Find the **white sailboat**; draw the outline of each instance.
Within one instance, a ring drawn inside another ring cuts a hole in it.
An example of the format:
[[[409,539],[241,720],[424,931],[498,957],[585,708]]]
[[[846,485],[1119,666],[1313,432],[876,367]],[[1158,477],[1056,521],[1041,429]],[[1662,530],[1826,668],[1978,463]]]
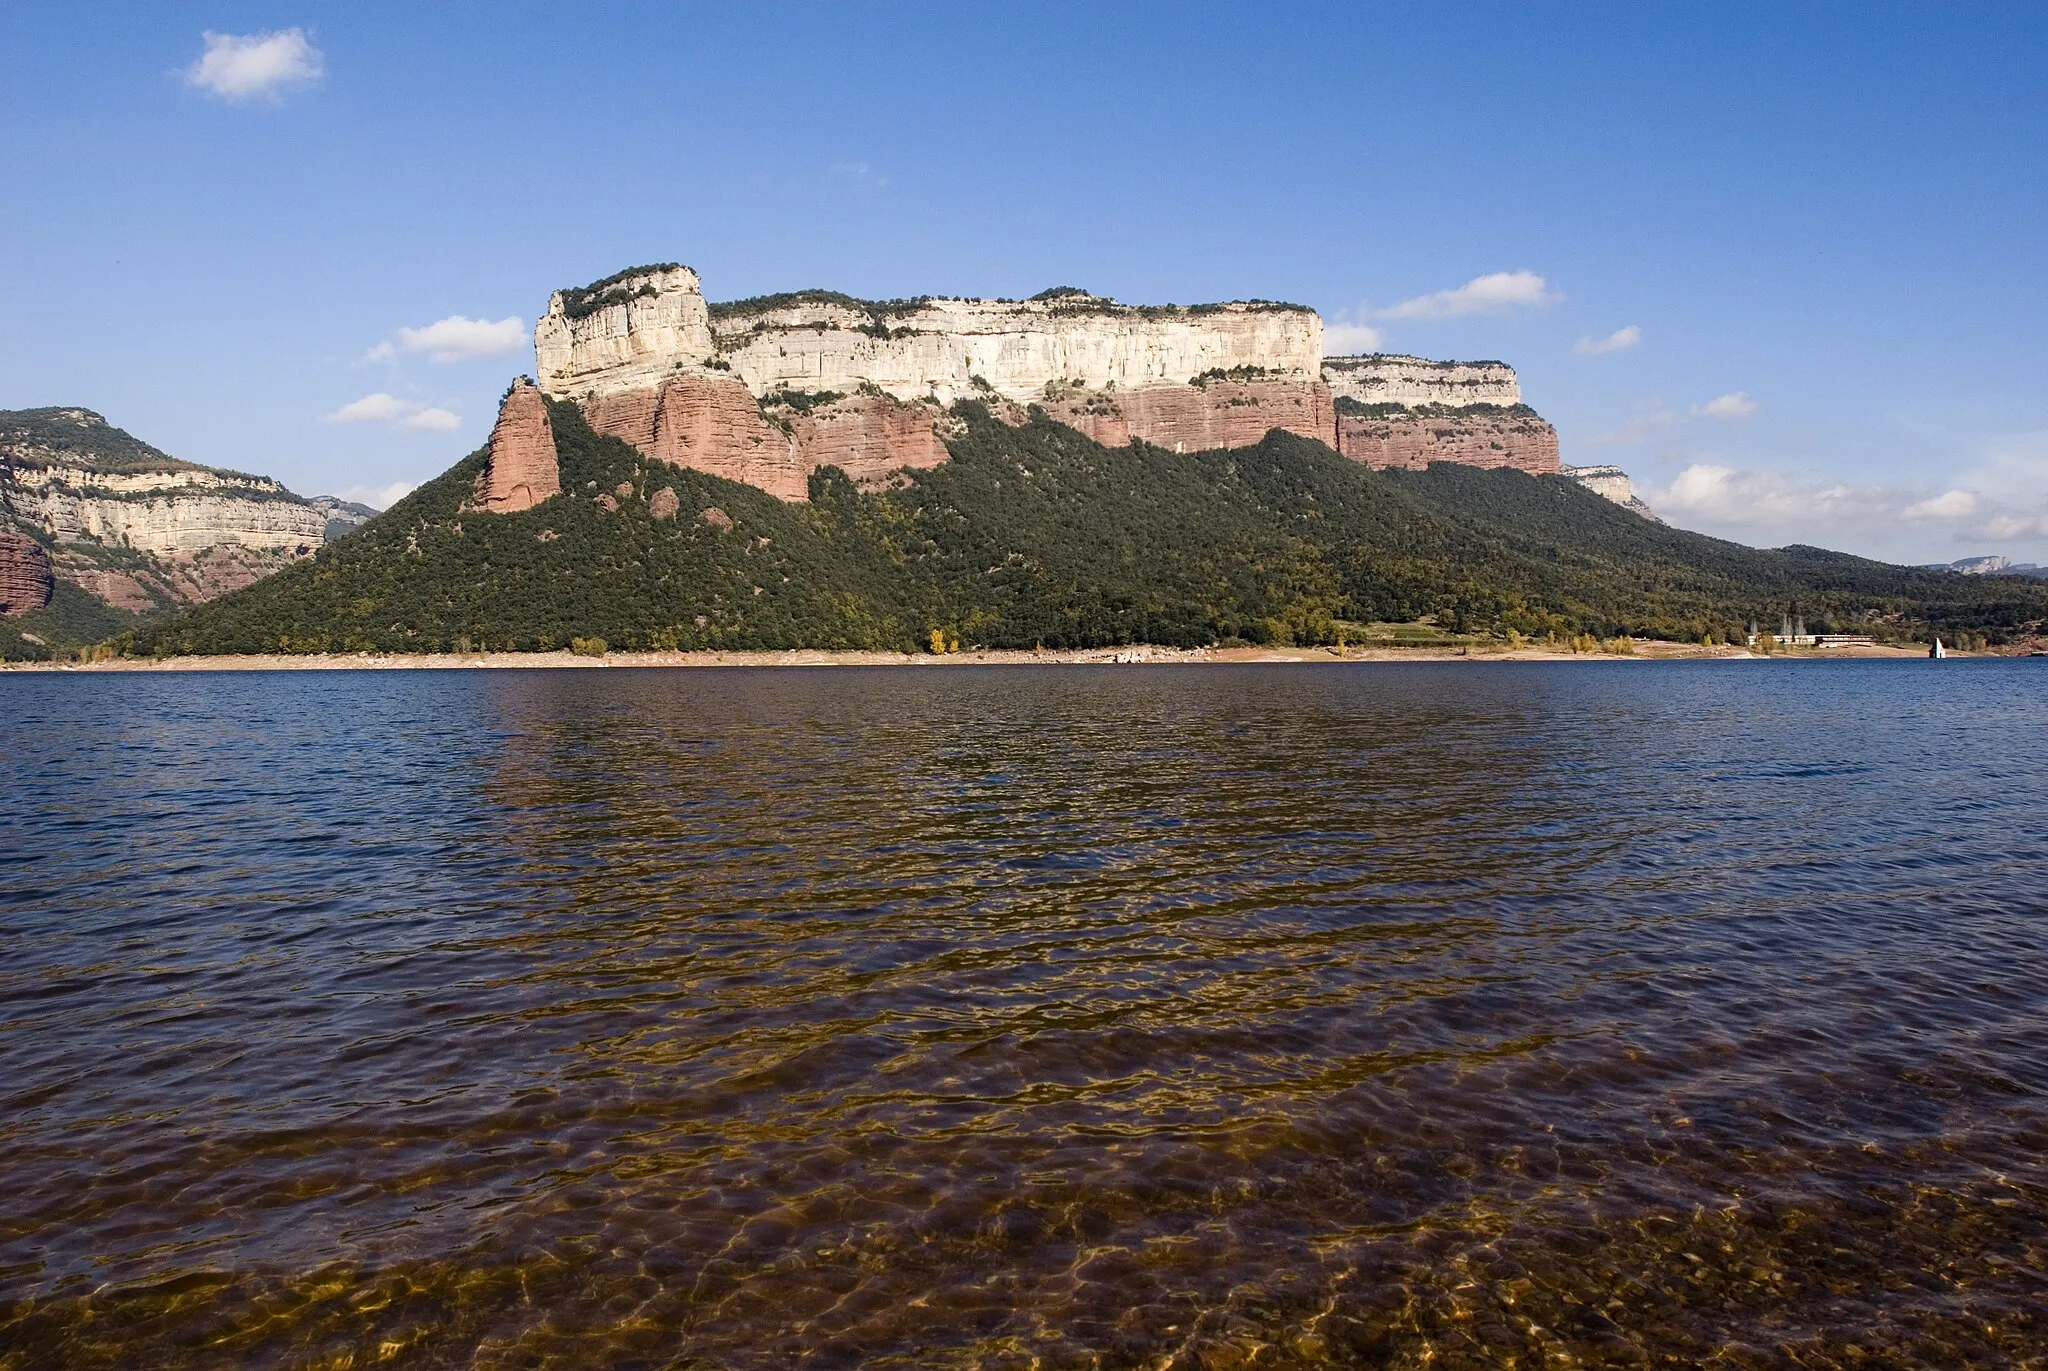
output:
[[[1947,652],[1941,640],[1937,635],[1928,654],[1929,658],[1938,660],[1945,659]]]

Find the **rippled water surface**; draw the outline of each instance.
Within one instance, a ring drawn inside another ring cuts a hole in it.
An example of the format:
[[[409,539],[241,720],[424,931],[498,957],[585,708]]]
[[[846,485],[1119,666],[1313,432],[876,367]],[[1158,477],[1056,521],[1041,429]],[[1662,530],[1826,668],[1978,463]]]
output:
[[[2048,1363],[2048,662],[314,673],[0,677],[0,1368],[1547,1365],[1940,1366]]]

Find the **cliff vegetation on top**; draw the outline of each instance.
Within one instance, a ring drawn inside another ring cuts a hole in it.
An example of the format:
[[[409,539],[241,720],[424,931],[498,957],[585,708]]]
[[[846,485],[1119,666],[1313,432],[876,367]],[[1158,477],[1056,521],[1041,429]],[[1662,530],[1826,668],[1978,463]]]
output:
[[[670,262],[627,268],[583,287],[565,288],[558,292],[562,299],[564,315],[572,319],[586,317],[612,305],[624,303],[636,298],[651,297],[657,293],[651,285],[644,284],[636,288],[628,288],[624,283],[632,278],[658,272],[680,269],[681,264]]]
[[[1143,443],[1108,449],[1041,415],[1014,429],[963,401],[950,462],[866,492],[830,468],[812,477],[810,504],[785,504],[752,487],[650,461],[625,443],[592,432],[573,403],[550,404],[564,493],[526,512],[491,516],[463,509],[485,455],[477,452],[348,538],[254,586],[123,636],[128,652],[556,649],[601,640],[613,648],[924,648],[933,638],[994,646],[1330,642],[1355,623],[1431,620],[1448,633],[1726,638],[1795,604],[1811,626],[1900,636],[1968,628],[1996,639],[2048,619],[2048,585],[1911,570],[1810,548],[1762,551],[1646,522],[1564,478],[1441,464],[1422,472],[1370,471],[1315,442],[1276,430],[1254,448],[1178,455]]]

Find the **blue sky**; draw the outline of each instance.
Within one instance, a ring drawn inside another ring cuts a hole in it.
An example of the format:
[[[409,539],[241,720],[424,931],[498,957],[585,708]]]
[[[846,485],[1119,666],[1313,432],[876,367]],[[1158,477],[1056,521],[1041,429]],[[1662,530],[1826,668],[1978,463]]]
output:
[[[713,299],[817,285],[865,295],[1022,294],[1065,283],[1143,303],[1257,296],[1301,301],[1388,351],[1509,360],[1574,463],[1618,462],[1674,522],[1768,546],[1807,541],[1913,562],[1989,553],[2048,563],[2048,6],[884,6],[17,4],[1,12],[0,407],[82,403],[179,457],[274,474],[304,493],[386,491],[427,478],[482,442],[506,380],[532,367],[529,330],[549,291],[647,260],[693,264]]]

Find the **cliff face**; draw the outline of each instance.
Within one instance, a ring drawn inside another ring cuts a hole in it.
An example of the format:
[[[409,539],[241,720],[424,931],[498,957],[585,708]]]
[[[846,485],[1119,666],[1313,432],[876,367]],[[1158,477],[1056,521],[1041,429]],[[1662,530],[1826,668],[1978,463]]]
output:
[[[1635,492],[1629,477],[1621,467],[1610,465],[1564,466],[1561,472],[1593,492],[1653,522],[1663,522]]]
[[[40,531],[55,545],[51,571],[117,608],[146,611],[209,598],[246,585],[312,552],[324,542],[325,515],[273,480],[181,462],[133,438],[88,409],[60,408],[0,412],[0,513]]]
[[[9,615],[25,614],[49,603],[53,590],[53,575],[48,555],[40,544],[26,535],[12,530],[0,530],[0,614]]]
[[[1441,460],[1554,474],[1559,468],[1555,430],[1524,406],[1514,370],[1500,362],[1441,362],[1399,355],[1322,358],[1322,321],[1304,308],[1254,301],[1190,307],[1137,307],[1072,290],[1024,301],[949,299],[866,301],[821,290],[713,305],[692,270],[674,264],[627,270],[583,289],[556,292],[535,331],[540,391],[578,402],[591,425],[662,461],[750,483],[791,501],[805,499],[810,473],[833,464],[865,482],[944,461],[944,408],[962,397],[981,400],[1014,420],[1033,404],[1107,446],[1141,440],[1182,452],[1254,445],[1275,427],[1319,440],[1373,467],[1419,467]]]
[[[477,502],[487,512],[513,512],[527,509],[559,492],[560,486],[556,448],[544,401],[539,391],[523,377],[505,395],[489,440],[486,466],[478,481]]]
[[[1524,405],[1509,409],[1485,404],[1454,409],[1438,406],[1411,408],[1395,404],[1366,407],[1349,401],[1337,406],[1337,450],[1347,457],[1375,468],[1423,469],[1435,460],[1487,467],[1510,467],[1536,475],[1557,474],[1561,468],[1556,430]]]
[[[1134,307],[1075,291],[1022,302],[950,299],[870,302],[816,290],[711,307],[694,272],[668,265],[627,272],[580,290],[557,292],[535,331],[540,386],[549,396],[578,399],[589,423],[661,460],[754,484],[790,500],[805,499],[810,473],[832,464],[865,482],[946,460],[939,429],[945,406],[970,397],[1007,407],[1040,403],[1102,441],[1122,444],[1137,438],[1184,450],[1254,443],[1276,426],[1334,442],[1330,395],[1318,378],[1322,327],[1313,311],[1257,301],[1192,307]]]
[[[1512,407],[1522,402],[1515,370],[1503,363],[1490,361],[1471,362],[1435,361],[1403,355],[1376,354],[1324,358],[1321,374],[1335,396],[1367,405],[1397,404],[1409,407],[1438,406],[1457,408],[1478,405]]]

